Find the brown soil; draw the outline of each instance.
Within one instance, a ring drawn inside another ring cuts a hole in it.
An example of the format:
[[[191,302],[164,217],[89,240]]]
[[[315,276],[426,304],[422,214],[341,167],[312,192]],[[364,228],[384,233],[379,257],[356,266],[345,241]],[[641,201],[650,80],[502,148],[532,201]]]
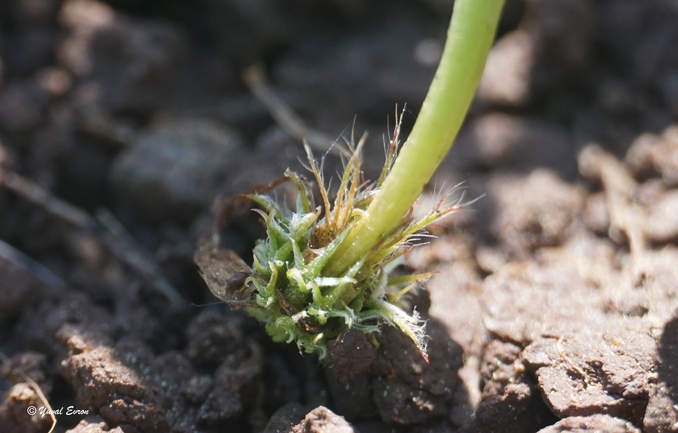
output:
[[[215,300],[192,262],[197,240],[212,225],[211,201],[278,178],[288,166],[300,171],[301,144],[282,129],[241,82],[240,72],[256,61],[264,66],[274,91],[316,130],[348,138],[356,115],[356,134],[370,130],[365,175],[374,178],[383,159],[381,137],[394,107],[407,102],[406,128],[410,127],[435,69],[451,6],[445,1],[167,0],[9,0],[0,2],[0,349],[8,357],[0,370],[0,429],[4,432],[47,432],[52,421],[38,410],[47,402],[56,413],[56,432],[415,432],[678,432],[678,51],[678,7],[663,0],[508,0],[499,35],[469,117],[454,148],[414,211],[425,210],[449,186],[465,180],[466,197],[487,196],[431,229],[438,237],[408,254],[407,267],[436,274],[410,302],[428,318],[429,364],[402,333],[386,327],[376,348],[362,336],[347,331],[331,349],[332,369],[288,345],[273,344],[257,321]],[[222,233],[222,242],[245,257],[262,230],[256,217],[244,211]],[[325,168],[332,174],[341,161],[328,154]]]

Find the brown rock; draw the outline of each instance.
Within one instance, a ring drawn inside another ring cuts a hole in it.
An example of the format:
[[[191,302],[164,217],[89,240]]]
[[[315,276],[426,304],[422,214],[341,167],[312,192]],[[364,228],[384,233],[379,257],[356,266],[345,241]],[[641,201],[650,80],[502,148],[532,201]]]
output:
[[[655,343],[648,325],[641,320],[611,320],[599,327],[603,330],[584,330],[568,338],[546,338],[537,340],[525,349],[523,357],[529,369],[534,372],[545,400],[554,413],[560,417],[592,415],[598,413],[604,413],[641,423],[655,376],[654,369]]]
[[[600,432],[615,433],[641,433],[641,430],[634,426],[631,422],[608,415],[599,414],[588,416],[579,416],[569,417],[562,420],[553,425],[540,430],[538,433],[596,433]]]
[[[494,340],[488,346],[483,357],[481,368],[481,376],[482,398],[475,412],[472,423],[465,431],[490,431],[494,432],[535,431],[549,419],[551,415],[542,403],[532,379],[528,375],[520,357],[521,348],[513,344]]]
[[[550,171],[540,169],[533,172],[528,177],[521,177],[508,175],[494,178],[488,185],[488,194],[498,207],[497,217],[492,226],[492,230],[495,236],[504,242],[512,249],[519,252],[529,251],[546,246],[559,245],[567,236],[567,230],[582,209],[584,197],[581,190],[563,181]]]
[[[11,387],[5,396],[4,400],[0,405],[0,425],[2,425],[3,432],[14,433],[41,433],[48,430],[52,423],[50,416],[46,414],[43,415],[38,411],[47,409],[45,403],[31,386],[26,383],[17,383]]]
[[[339,383],[346,384],[356,377],[365,372],[372,364],[376,357],[376,350],[373,344],[369,341],[364,333],[353,328],[349,328],[343,332],[328,346],[329,356],[333,372],[335,377]]]
[[[111,179],[120,200],[132,208],[139,210],[149,219],[156,220],[178,219],[186,221],[194,217],[208,205],[218,192],[220,184],[231,170],[237,164],[244,142],[235,131],[208,120],[185,120],[157,127],[140,134],[133,146],[118,156],[111,170]]]
[[[356,429],[347,421],[342,417],[334,413],[323,406],[319,406],[308,413],[302,422],[287,430],[290,433],[358,433]]]
[[[214,374],[214,387],[200,407],[200,421],[211,426],[225,425],[224,423],[238,418],[260,398],[258,387],[258,381],[262,373],[262,363],[260,351],[254,342],[248,342],[248,358],[243,358],[243,353],[234,353],[218,367]]]
[[[664,382],[660,382],[659,386],[654,389],[649,398],[648,404],[643,421],[644,432],[649,433],[654,433],[675,432],[678,421],[678,411],[675,406],[675,398],[671,396],[670,387]]]
[[[97,416],[93,416],[84,419],[79,422],[75,427],[66,431],[66,433],[123,433],[123,431],[120,427],[110,428],[106,422],[101,418]]]
[[[660,135],[645,133],[636,138],[627,152],[625,159],[625,164],[636,177],[647,177],[659,174],[664,182],[669,187],[674,187],[678,186],[678,126],[673,125],[665,129]]]
[[[377,408],[373,399],[372,378],[369,373],[358,376],[344,384],[338,382],[333,373],[327,371],[325,375],[333,405],[333,409],[348,419],[357,420],[374,418],[377,413]]]
[[[587,226],[588,229],[597,234],[606,234],[610,225],[610,219],[607,207],[605,193],[594,193],[587,196],[582,218],[583,223]]]
[[[268,424],[262,433],[278,433],[291,431],[292,427],[299,424],[303,421],[308,410],[298,403],[290,403],[278,409],[271,417]]]
[[[0,374],[5,377],[17,382],[24,382],[26,375],[37,384],[42,387],[43,392],[48,395],[51,391],[51,384],[47,377],[45,370],[47,366],[47,358],[44,354],[37,352],[24,352],[15,356],[5,363],[0,368]]]
[[[184,354],[196,365],[218,365],[230,358],[247,358],[248,349],[245,342],[244,325],[243,316],[226,316],[218,314],[211,310],[204,310],[191,321],[186,333],[188,344]]]
[[[644,431],[648,433],[659,433],[676,431],[678,424],[678,409],[676,405],[678,397],[678,316],[674,315],[664,326],[659,341],[658,353],[659,357],[657,370],[658,378],[656,385],[652,390],[643,422]]]
[[[110,312],[104,308],[93,303],[87,296],[79,292],[69,291],[57,299],[47,298],[43,299],[24,314],[14,331],[21,336],[24,346],[33,350],[40,350],[52,355],[56,354],[63,349],[63,344],[54,338],[65,323],[78,326],[86,327],[94,334],[102,336],[111,334],[115,328],[113,318]]]
[[[501,339],[526,344],[546,334],[565,331],[572,328],[579,329],[585,318],[588,322],[598,323],[602,315],[596,307],[597,300],[590,292],[583,275],[580,274],[577,263],[572,257],[557,256],[550,260],[545,260],[539,265],[528,263],[513,263],[505,266],[498,272],[485,279],[482,285],[483,299],[487,313],[484,319],[485,326]],[[567,275],[568,279],[563,279],[562,275]]]
[[[449,338],[442,325],[434,319],[427,321],[427,334],[430,338],[427,351],[429,359],[427,364],[411,340],[396,328],[388,326],[383,330],[379,340],[380,346],[375,367],[380,375],[372,378],[373,397],[382,420],[388,423],[396,423],[406,425],[425,423],[441,417],[448,413],[455,388],[459,381],[457,370],[463,365],[461,347]]]
[[[678,239],[678,189],[665,192],[658,201],[651,206],[648,217],[644,222],[643,231],[649,240],[664,244]]]
[[[62,373],[74,389],[78,403],[82,407],[91,407],[98,411],[106,421],[114,425],[131,424],[140,430],[150,432],[167,431],[168,427],[164,410],[160,409],[155,395],[138,373],[120,361],[114,349],[99,338],[80,333],[73,328],[64,328],[60,333],[65,340],[69,351],[67,356],[61,364]],[[133,364],[137,361],[130,359]]]

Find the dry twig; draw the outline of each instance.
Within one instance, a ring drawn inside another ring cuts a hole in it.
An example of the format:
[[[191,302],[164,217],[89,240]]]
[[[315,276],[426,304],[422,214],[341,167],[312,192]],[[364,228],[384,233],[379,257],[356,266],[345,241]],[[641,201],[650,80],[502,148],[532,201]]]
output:
[[[109,212],[102,210],[97,213],[97,219],[93,218],[85,211],[55,196],[50,192],[28,179],[12,171],[0,168],[0,185],[44,209],[49,213],[67,222],[76,227],[94,232],[113,254],[137,272],[159,292],[177,306],[182,300],[178,292],[162,275],[157,265],[116,219]]]
[[[307,142],[310,146],[323,153],[328,151],[338,156],[341,156],[341,150],[335,146],[335,140],[328,135],[320,131],[315,130],[308,126],[271,88],[265,79],[265,75],[261,67],[254,65],[246,69],[242,75],[243,80],[253,94],[267,109],[276,122],[282,127],[284,131],[301,141]]]
[[[623,242],[623,235],[628,240],[629,248],[633,263],[634,278],[641,278],[643,273],[642,264],[642,259],[647,248],[645,236],[642,228],[642,221],[644,217],[644,210],[633,200],[639,186],[620,161],[597,145],[589,145],[581,151],[578,158],[580,170],[583,176],[591,180],[600,181],[603,185],[610,222],[609,233],[610,238],[616,242]]]
[[[52,433],[56,427],[57,421],[52,408],[49,402],[42,391],[38,384],[23,371],[16,368],[12,370],[13,374],[17,375],[23,379],[33,390],[38,396],[38,397],[43,404],[52,421],[52,425],[47,433]],[[11,361],[4,353],[0,352],[0,360],[2,360],[3,364],[10,364]]]

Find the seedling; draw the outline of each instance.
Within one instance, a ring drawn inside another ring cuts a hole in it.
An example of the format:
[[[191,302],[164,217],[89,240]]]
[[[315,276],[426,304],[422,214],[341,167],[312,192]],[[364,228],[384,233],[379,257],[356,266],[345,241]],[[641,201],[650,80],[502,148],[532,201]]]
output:
[[[268,237],[255,244],[252,269],[239,259],[227,260],[232,253],[213,247],[199,249],[196,259],[210,288],[220,300],[241,306],[265,325],[267,333],[276,341],[294,342],[305,352],[318,354],[321,359],[327,355],[327,341],[338,336],[345,329],[354,328],[373,335],[385,323],[396,326],[413,340],[426,359],[426,347],[423,323],[416,311],[410,316],[398,306],[400,298],[430,274],[391,277],[390,272],[412,245],[413,236],[431,223],[460,208],[461,204],[446,205],[444,199],[420,220],[413,220],[411,208],[453,143],[476,90],[488,52],[493,41],[504,0],[457,0],[440,64],[413,129],[406,143],[399,150],[400,116],[388,144],[385,163],[378,181],[364,184],[361,177],[361,153],[365,139],[351,143],[335,199],[331,201],[322,170],[307,147],[309,169],[320,189],[320,197],[315,197],[310,182],[303,176],[288,170],[285,175],[299,190],[295,210],[287,209],[269,195],[257,193],[247,195],[262,208],[258,211],[265,224]],[[219,256],[231,264],[215,271],[209,264],[219,263]]]

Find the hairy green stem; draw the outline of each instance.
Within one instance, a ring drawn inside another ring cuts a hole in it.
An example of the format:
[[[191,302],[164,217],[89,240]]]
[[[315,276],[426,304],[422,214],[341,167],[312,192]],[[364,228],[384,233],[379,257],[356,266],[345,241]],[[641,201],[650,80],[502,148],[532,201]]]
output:
[[[440,63],[414,126],[392,169],[362,218],[343,241],[324,273],[335,276],[341,275],[354,263],[363,257],[381,241],[382,237],[395,227],[414,203],[451,147],[465,117],[480,80],[487,56],[494,39],[504,0],[456,0],[445,46]]]

